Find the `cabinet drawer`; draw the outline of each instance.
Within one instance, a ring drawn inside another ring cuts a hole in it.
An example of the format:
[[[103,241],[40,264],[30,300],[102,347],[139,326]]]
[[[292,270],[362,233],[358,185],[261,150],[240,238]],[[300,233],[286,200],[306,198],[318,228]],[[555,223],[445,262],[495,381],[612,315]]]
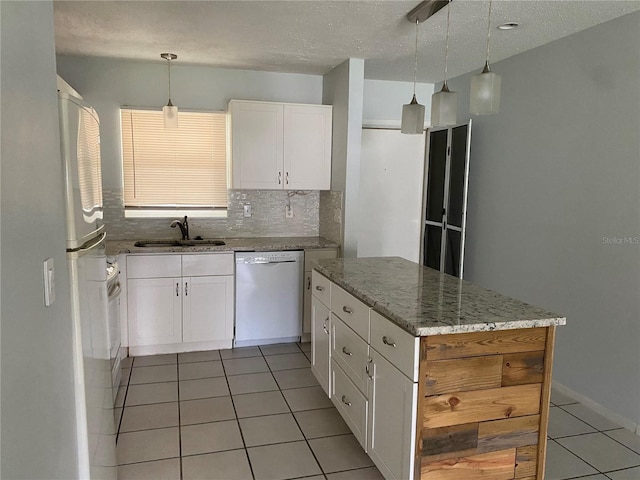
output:
[[[365,451],[366,451],[368,405],[367,400],[351,381],[336,362],[332,358],[332,401],[355,436]]]
[[[200,254],[182,255],[182,276],[204,276],[227,275],[234,275],[234,253],[225,253],[223,254]]]
[[[129,255],[127,258],[127,278],[150,278],[177,277],[181,277],[181,255]]]
[[[369,315],[370,307],[369,307],[335,284],[331,283],[331,311],[344,321],[344,322],[367,342],[369,342]]]
[[[321,249],[305,250],[305,265],[304,267],[305,271],[311,271],[313,268],[313,263],[319,260],[324,259],[332,259],[337,258],[337,249],[333,248],[327,248],[325,249]]]
[[[415,382],[418,381],[419,355],[419,337],[415,337],[394,324],[390,321],[375,311],[371,311],[371,340],[370,344],[374,348],[404,374]]]
[[[367,378],[366,367],[368,359],[368,344],[363,340],[337,317],[333,314],[331,323],[332,333],[332,358],[342,367],[344,372],[349,378],[366,396],[367,386]]]
[[[313,270],[312,275],[312,295],[322,302],[325,306],[330,307],[330,282],[327,278]]]

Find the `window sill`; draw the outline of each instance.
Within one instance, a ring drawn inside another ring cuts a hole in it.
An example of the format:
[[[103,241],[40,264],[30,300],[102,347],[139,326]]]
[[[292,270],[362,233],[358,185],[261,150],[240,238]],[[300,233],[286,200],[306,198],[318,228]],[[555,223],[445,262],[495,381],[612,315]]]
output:
[[[178,209],[174,210],[155,209],[129,209],[125,208],[124,213],[124,218],[171,218],[187,216],[191,218],[228,218],[227,210],[209,210],[205,209],[201,210],[195,209],[188,209],[182,210]]]

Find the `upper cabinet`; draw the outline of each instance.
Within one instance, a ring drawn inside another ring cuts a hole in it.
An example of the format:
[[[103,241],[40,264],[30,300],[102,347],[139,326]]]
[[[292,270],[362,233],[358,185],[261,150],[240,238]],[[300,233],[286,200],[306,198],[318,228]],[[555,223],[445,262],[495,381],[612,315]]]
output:
[[[231,100],[228,108],[231,122],[232,188],[241,189],[320,190],[330,190],[332,131],[332,106],[318,105],[285,104],[281,103]]]

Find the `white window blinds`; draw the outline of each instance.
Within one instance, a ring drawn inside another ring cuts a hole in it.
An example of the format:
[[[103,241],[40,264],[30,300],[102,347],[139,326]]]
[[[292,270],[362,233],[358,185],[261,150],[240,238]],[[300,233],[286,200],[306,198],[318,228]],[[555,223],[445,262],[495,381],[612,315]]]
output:
[[[161,111],[121,109],[124,192],[125,207],[227,208],[226,114],[215,112],[179,112],[179,129],[165,129]]]

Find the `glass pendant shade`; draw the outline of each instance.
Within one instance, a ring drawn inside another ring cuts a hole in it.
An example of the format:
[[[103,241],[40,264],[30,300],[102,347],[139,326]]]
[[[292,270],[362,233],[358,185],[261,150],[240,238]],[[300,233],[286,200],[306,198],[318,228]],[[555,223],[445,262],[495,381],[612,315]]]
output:
[[[169,99],[168,104],[163,107],[164,124],[165,128],[178,128],[178,107],[173,105]]]
[[[440,92],[435,93],[432,95],[431,108],[431,122],[432,126],[449,126],[457,124],[457,93],[449,91],[447,84],[445,83]]]
[[[491,71],[487,62],[483,71],[479,74],[473,75],[471,79],[470,98],[470,111],[472,114],[483,115],[497,114],[499,112],[500,102],[501,76]]]
[[[424,128],[425,106],[418,103],[414,93],[411,103],[403,105],[401,127],[401,133],[406,134],[423,134]]]

